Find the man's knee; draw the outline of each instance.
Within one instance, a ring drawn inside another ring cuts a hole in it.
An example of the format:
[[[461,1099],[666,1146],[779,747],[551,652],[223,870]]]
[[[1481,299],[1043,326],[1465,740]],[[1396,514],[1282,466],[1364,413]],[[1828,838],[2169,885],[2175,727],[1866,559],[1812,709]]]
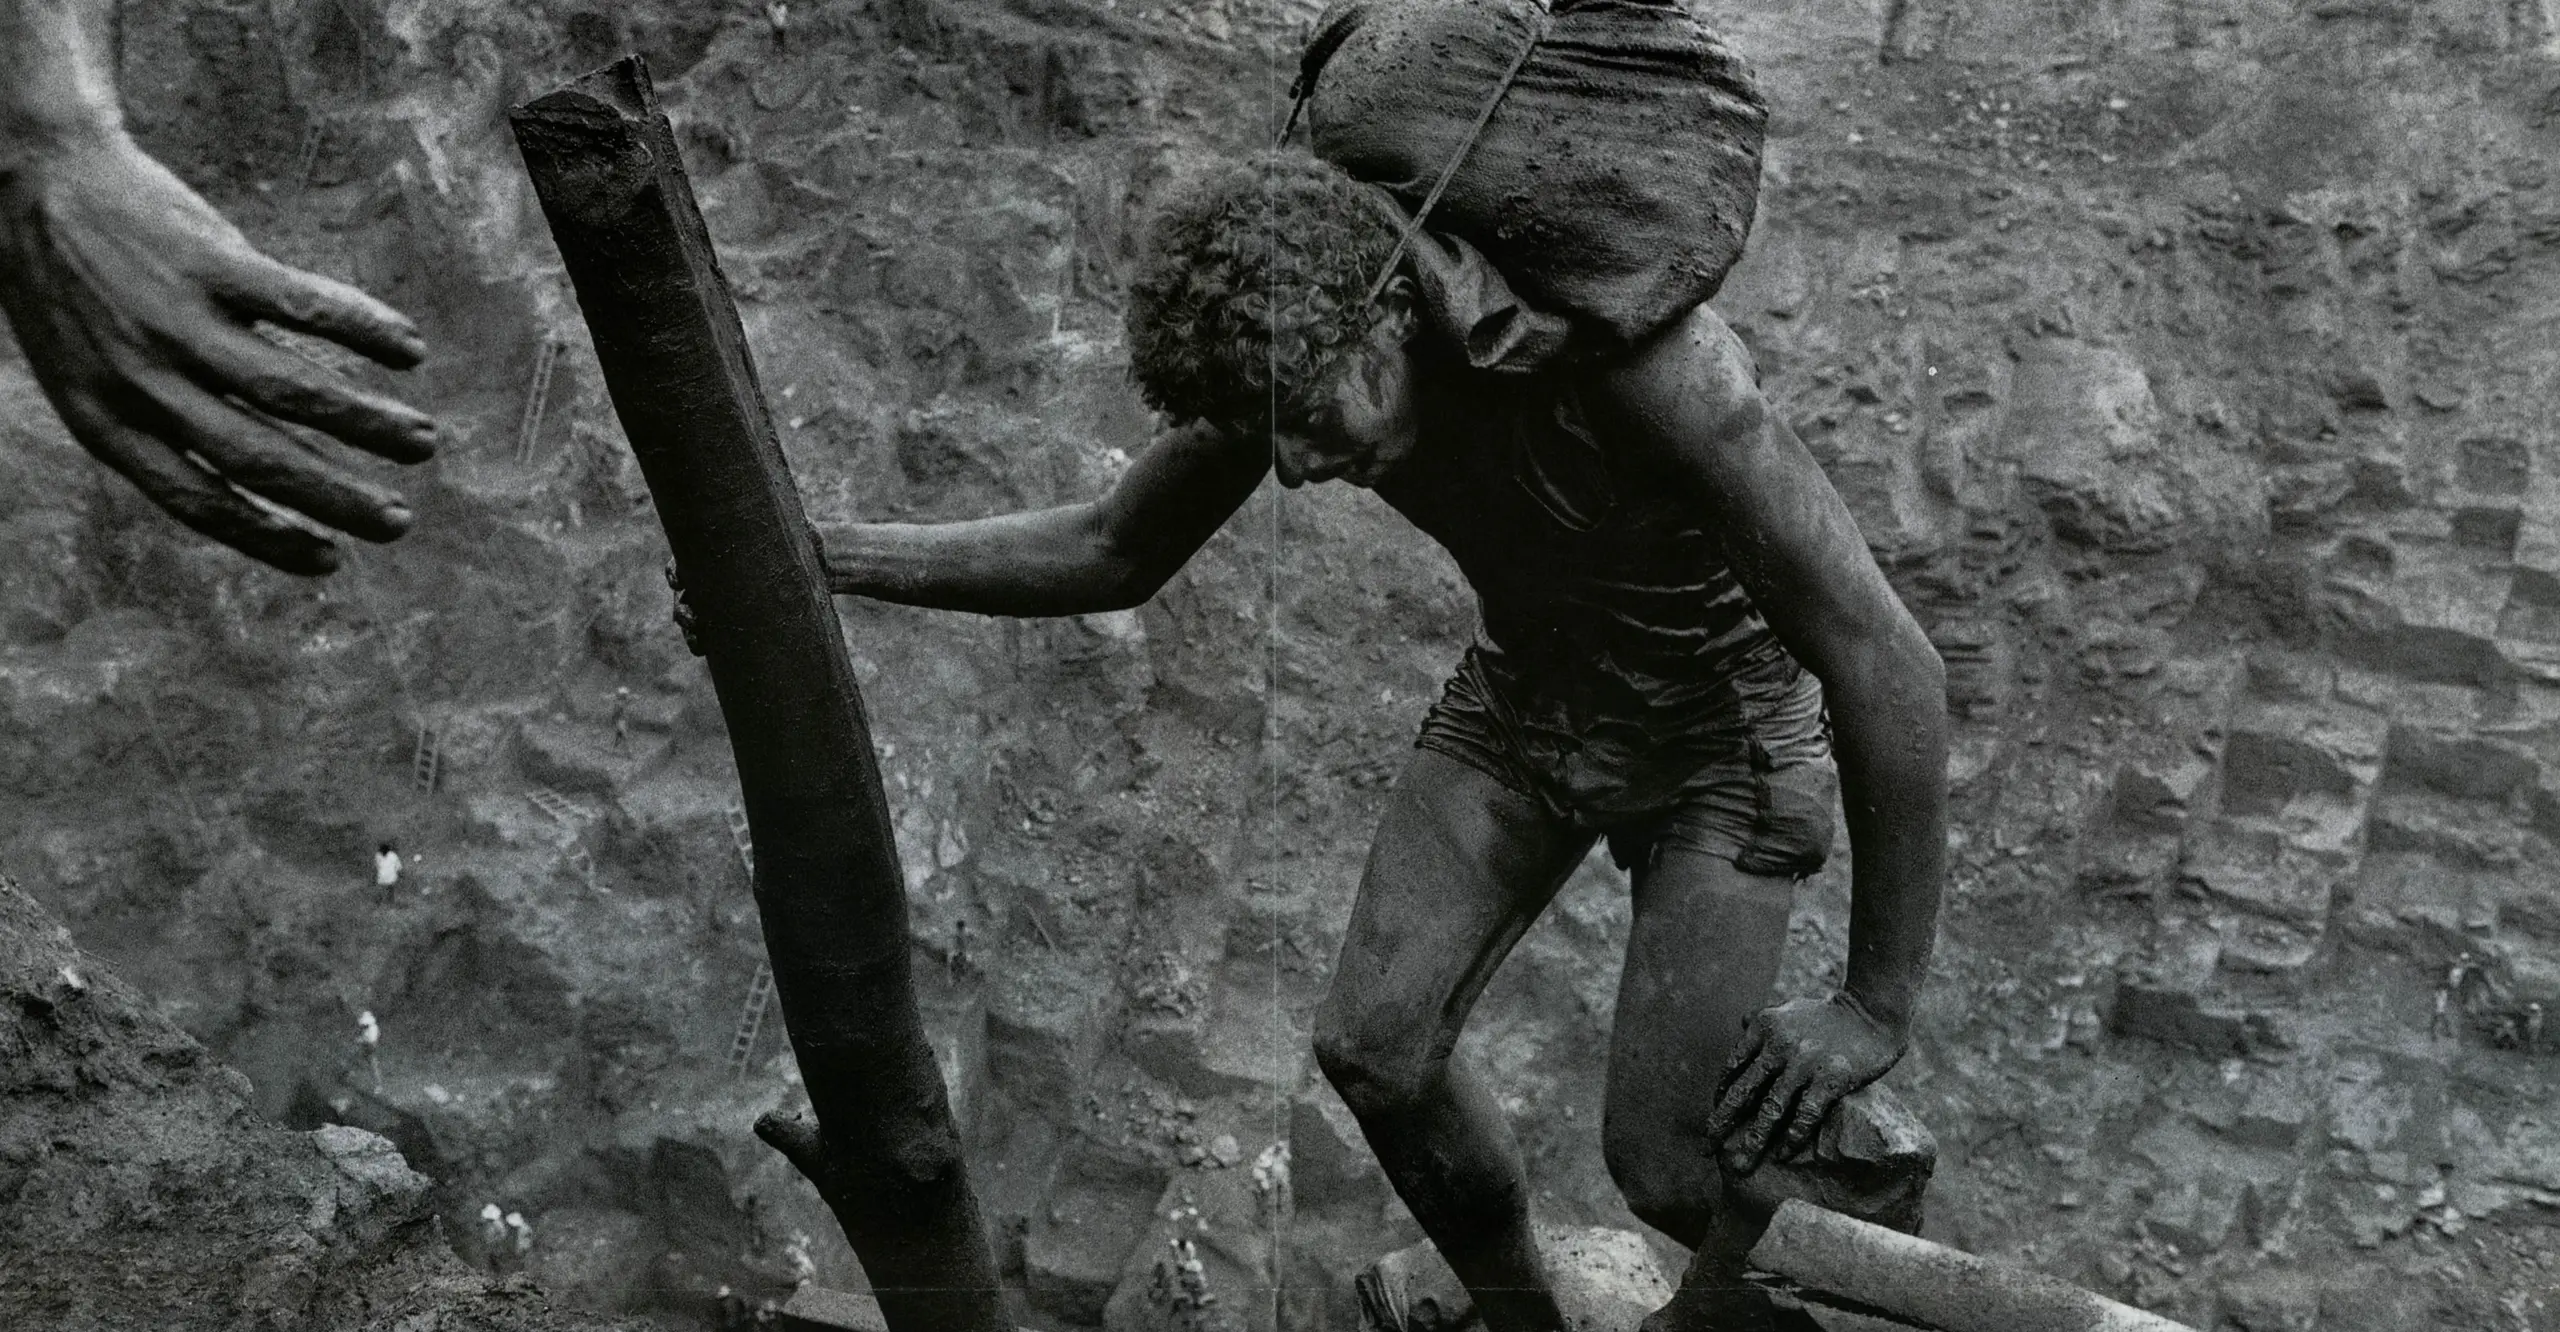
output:
[[[1721,1177],[1711,1144],[1701,1135],[1678,1133],[1652,1126],[1627,1126],[1614,1119],[1603,1127],[1603,1159],[1627,1206],[1637,1218],[1686,1245],[1695,1245],[1712,1221],[1721,1189]]]
[[[1319,1067],[1346,1104],[1359,1116],[1395,1112],[1418,1104],[1431,1094],[1445,1073],[1446,1058],[1407,1034],[1382,1031],[1383,1024],[1339,1017],[1329,1006],[1318,1015],[1313,1046]]]

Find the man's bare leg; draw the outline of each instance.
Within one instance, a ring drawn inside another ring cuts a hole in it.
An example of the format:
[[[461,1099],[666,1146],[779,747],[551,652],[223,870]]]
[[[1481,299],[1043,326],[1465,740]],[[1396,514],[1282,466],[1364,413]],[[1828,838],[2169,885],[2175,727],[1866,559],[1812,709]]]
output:
[[[1378,830],[1330,990],[1317,1019],[1316,1052],[1324,1072],[1349,1105],[1400,1196],[1472,1296],[1490,1332],[1550,1332],[1562,1323],[1530,1226],[1525,1172],[1509,1124],[1478,1076],[1451,1056],[1465,1020],[1489,979],[1592,842],[1547,818],[1534,803],[1472,767],[1426,750],[1406,768]]]
[[[1714,1144],[1703,1131],[1726,1060],[1746,1021],[1769,1002],[1786,940],[1794,892],[1791,880],[1745,874],[1728,859],[1666,844],[1657,858],[1635,876],[1632,934],[1616,1007],[1604,1127],[1606,1163],[1636,1216],[1697,1252],[1671,1304],[1646,1323],[1651,1332],[1690,1329],[1741,1332],[1768,1325],[1766,1299],[1739,1288],[1743,1257],[1756,1237],[1747,1221],[1719,1206],[1723,1180]]]

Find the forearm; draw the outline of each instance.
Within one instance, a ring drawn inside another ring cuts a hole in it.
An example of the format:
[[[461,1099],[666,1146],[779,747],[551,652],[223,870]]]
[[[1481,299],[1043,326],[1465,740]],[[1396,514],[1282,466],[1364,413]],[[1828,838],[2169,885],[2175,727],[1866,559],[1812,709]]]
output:
[[[93,137],[121,133],[122,119],[115,86],[112,53],[115,0],[0,0],[0,173],[12,170],[32,157]]]
[[[1843,991],[1898,1038],[1905,1038],[1932,951],[1944,878],[1948,725],[1944,702],[1944,670],[1936,653],[1914,627],[1825,682],[1853,857],[1850,938]]]
[[[1096,529],[1091,504],[1077,505],[943,524],[853,524],[823,530],[828,580],[833,592],[932,608],[1021,617],[1072,615],[1125,608],[1144,600],[1154,588],[1132,561],[1114,553]]]

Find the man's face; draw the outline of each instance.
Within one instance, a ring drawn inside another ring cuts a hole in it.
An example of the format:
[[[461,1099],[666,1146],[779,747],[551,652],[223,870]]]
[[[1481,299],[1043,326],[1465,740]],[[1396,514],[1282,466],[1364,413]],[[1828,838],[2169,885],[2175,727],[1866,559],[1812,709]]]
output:
[[[1329,381],[1301,397],[1297,410],[1284,411],[1273,438],[1275,472],[1285,487],[1337,479],[1371,489],[1411,453],[1418,435],[1412,390],[1413,370],[1402,341],[1376,335],[1329,374]]]

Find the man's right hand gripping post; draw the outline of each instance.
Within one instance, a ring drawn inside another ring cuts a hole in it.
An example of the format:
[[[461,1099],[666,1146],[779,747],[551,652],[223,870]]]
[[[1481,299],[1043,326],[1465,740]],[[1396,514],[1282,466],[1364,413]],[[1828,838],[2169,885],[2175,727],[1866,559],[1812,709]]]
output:
[[[399,463],[419,463],[434,453],[434,424],[423,412],[368,390],[256,333],[257,321],[328,339],[396,370],[416,365],[426,348],[411,322],[362,291],[272,260],[130,137],[123,126],[110,55],[114,0],[0,0],[0,303],[36,379],[78,443],[188,527],[286,572],[318,576],[338,567],[340,550],[313,525],[382,543],[409,528],[413,514],[398,494],[333,464],[287,426],[305,427]],[[285,517],[269,505],[296,511],[311,523]]]

